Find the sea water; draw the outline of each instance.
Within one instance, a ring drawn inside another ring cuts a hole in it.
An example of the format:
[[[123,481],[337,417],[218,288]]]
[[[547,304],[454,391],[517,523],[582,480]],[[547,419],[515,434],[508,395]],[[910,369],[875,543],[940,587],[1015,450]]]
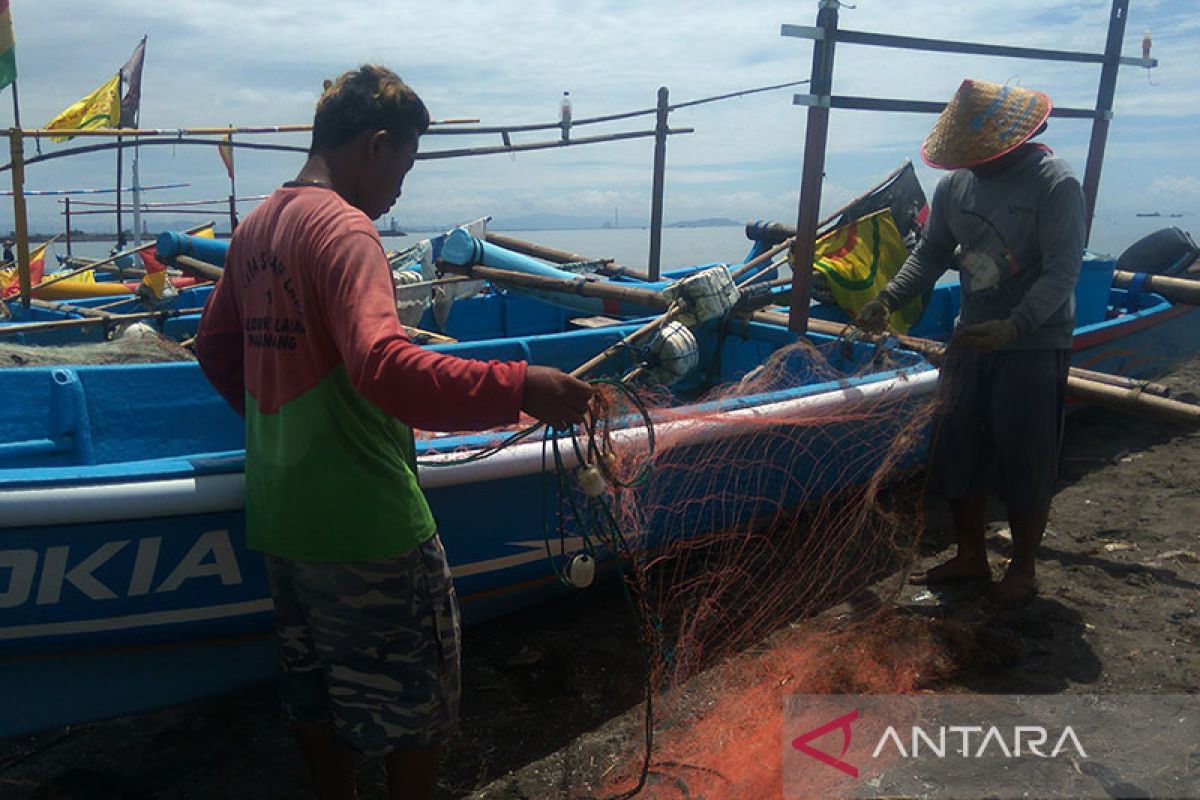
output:
[[[495,229],[500,233],[542,245],[579,254],[593,259],[610,258],[622,265],[638,271],[646,271],[649,260],[649,228],[611,228],[607,229],[563,229],[524,231]],[[660,261],[662,270],[717,262],[737,264],[743,261],[753,243],[746,238],[743,226],[718,226],[690,228],[663,228]],[[116,240],[72,242],[71,255],[100,259],[110,254]],[[420,231],[401,236],[383,234],[384,247],[390,250],[402,249],[432,234]],[[67,254],[66,242],[60,238],[53,246],[57,256],[64,259]]]

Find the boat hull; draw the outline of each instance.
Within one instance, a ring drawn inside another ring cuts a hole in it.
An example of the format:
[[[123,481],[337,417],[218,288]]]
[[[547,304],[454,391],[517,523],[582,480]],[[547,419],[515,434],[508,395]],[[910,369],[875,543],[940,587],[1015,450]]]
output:
[[[44,466],[28,470],[0,470],[0,572],[0,642],[0,680],[23,700],[0,710],[0,736],[71,722],[144,709],[271,677],[271,606],[262,558],[245,547],[241,453],[224,451],[117,466],[68,467],[84,437],[68,425],[46,440],[62,445],[37,454]],[[690,405],[690,413],[666,412],[653,428],[664,455],[655,466],[659,508],[687,507],[685,515],[659,512],[647,518],[637,545],[651,550],[683,534],[745,523],[781,504],[798,504],[869,476],[880,453],[906,415],[900,406],[919,402],[933,390],[935,371],[911,354],[897,358],[898,369],[817,381],[751,398]],[[545,514],[554,479],[539,440],[519,443],[482,462],[423,468],[421,479],[443,538],[467,623],[479,622],[569,591],[555,573],[582,547],[581,532],[568,523],[561,529]],[[756,462],[761,477],[745,476],[767,500],[731,507],[694,480],[694,461],[704,453],[738,451],[777,429],[777,446]],[[35,396],[34,380],[51,374],[52,392],[40,399],[60,422],[79,407],[78,393],[108,397],[137,394],[137,382],[118,385],[112,367],[17,371],[31,383],[23,389]],[[422,440],[418,450],[428,462],[490,445],[503,433]],[[762,360],[756,346],[772,349],[794,338],[783,330],[757,325],[756,340],[733,341],[750,363]],[[199,393],[199,368],[185,364],[141,367],[164,372],[160,382]],[[638,451],[647,444],[648,428],[635,422],[615,432],[618,446]],[[827,421],[849,405],[862,406],[865,415],[847,418],[842,431]],[[214,394],[208,426],[230,426]],[[863,436],[867,408],[892,408]],[[540,344],[550,353],[563,348],[562,336]],[[853,371],[869,360],[869,349],[860,345]],[[587,333],[600,342],[616,341],[621,333]],[[563,446],[564,469],[574,468],[574,452]],[[829,476],[804,483],[786,479],[790,475]],[[859,446],[837,448],[838,439],[859,441]],[[198,449],[184,440],[176,447]]]
[[[261,557],[244,547],[240,456],[235,433],[215,451],[171,460],[76,470],[56,465],[87,442],[68,425],[41,443],[5,434],[0,463],[32,451],[43,468],[0,473],[0,678],[16,700],[0,710],[0,735],[10,735],[66,723],[147,709],[272,677],[271,604]],[[745,524],[774,509],[802,503],[868,479],[881,454],[869,442],[890,442],[911,409],[931,395],[937,372],[913,357],[903,369],[804,385],[765,396],[690,407],[690,414],[662,417],[655,428],[660,441],[672,442],[656,466],[656,511],[645,518],[638,545],[648,551],[690,534]],[[478,463],[423,468],[422,481],[442,534],[467,622],[478,622],[572,591],[557,576],[584,541],[569,521],[561,528],[546,514],[548,484],[542,442],[531,440]],[[1149,297],[1139,300],[1138,309],[1080,328],[1073,360],[1077,365],[1137,377],[1154,377],[1200,349],[1200,311]],[[10,372],[10,386],[60,422],[80,406],[71,376],[85,375],[97,395],[135,396],[142,384],[112,368],[79,368],[46,373],[60,375],[48,395],[12,376],[34,381],[37,369]],[[166,385],[212,395],[202,413],[163,402],[163,419],[145,421],[147,442],[176,434],[183,415],[213,429],[230,429],[232,413],[210,392],[194,364],[137,368],[175,370]],[[764,436],[779,436],[736,478],[756,492],[734,509],[695,478],[695,465],[716,447],[733,454],[761,444]],[[523,357],[567,367],[574,356],[556,340],[530,337],[442,348],[489,357]],[[730,337],[746,364],[758,363],[791,335],[782,329],[751,323],[751,338]],[[479,449],[497,440],[494,434],[421,441],[422,457],[436,462],[439,452]],[[635,424],[617,433],[624,447],[644,446],[646,429]],[[196,454],[205,448],[180,440],[178,452]],[[564,448],[565,467],[573,467],[572,449]],[[1113,289],[1114,308],[1129,299]],[[613,329],[603,341],[612,343],[624,329]],[[883,406],[889,414],[866,413]]]

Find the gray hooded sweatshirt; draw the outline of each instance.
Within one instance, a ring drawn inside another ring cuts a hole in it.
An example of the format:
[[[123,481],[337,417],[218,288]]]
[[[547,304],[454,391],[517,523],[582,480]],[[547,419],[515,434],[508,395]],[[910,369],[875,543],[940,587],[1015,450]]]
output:
[[[932,201],[930,217],[921,241],[882,293],[895,309],[929,290],[948,268],[959,269],[962,298],[959,326],[1011,317],[1020,335],[1006,350],[1060,349],[1071,347],[1075,313],[1074,288],[1080,272],[1085,236],[1084,202],[1080,184],[1064,161],[1042,145],[1026,145],[1027,154],[1002,174],[981,178],[967,169],[958,169],[940,179]]]

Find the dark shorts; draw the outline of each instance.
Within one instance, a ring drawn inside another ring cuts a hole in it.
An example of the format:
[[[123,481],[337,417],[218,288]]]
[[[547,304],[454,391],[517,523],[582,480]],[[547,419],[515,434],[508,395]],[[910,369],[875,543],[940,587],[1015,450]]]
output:
[[[954,500],[993,489],[1013,514],[1033,513],[1049,507],[1058,471],[1070,350],[1001,351],[987,354],[964,346],[949,349],[939,380],[939,410],[931,457],[930,489]]]
[[[267,555],[267,565],[275,609],[275,624],[280,647],[280,692],[285,719],[291,722],[332,722],[340,738],[359,752],[378,756],[399,749],[416,749],[444,743],[455,730],[460,694],[460,620],[449,569],[439,537],[435,536],[419,547],[396,558],[373,561],[335,562],[296,561]]]

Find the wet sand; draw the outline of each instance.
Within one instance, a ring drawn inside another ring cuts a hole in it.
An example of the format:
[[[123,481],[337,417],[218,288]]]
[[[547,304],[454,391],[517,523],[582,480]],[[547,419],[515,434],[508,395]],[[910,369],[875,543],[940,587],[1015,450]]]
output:
[[[942,690],[993,693],[1195,693],[1200,680],[1200,431],[1092,407],[1069,418],[1060,482],[1039,564],[1040,595],[1025,608],[985,619],[968,618],[965,627],[993,656],[960,669]],[[576,794],[569,789],[591,783],[640,740],[643,666],[633,620],[618,587],[609,583],[556,604],[468,631],[464,648],[464,704],[461,733],[448,751],[439,797],[546,798]],[[0,741],[0,798],[299,798],[308,796],[300,757],[277,720],[273,688],[261,685],[230,695],[151,713]],[[944,509],[932,503],[922,553],[927,563],[948,555],[951,536]],[[1162,380],[1178,399],[1196,401],[1200,388],[1200,358]],[[898,601],[907,614],[950,614],[912,589]],[[989,546],[996,571],[1010,546],[1001,518],[990,525]],[[363,763],[361,797],[384,797],[380,766]]]

